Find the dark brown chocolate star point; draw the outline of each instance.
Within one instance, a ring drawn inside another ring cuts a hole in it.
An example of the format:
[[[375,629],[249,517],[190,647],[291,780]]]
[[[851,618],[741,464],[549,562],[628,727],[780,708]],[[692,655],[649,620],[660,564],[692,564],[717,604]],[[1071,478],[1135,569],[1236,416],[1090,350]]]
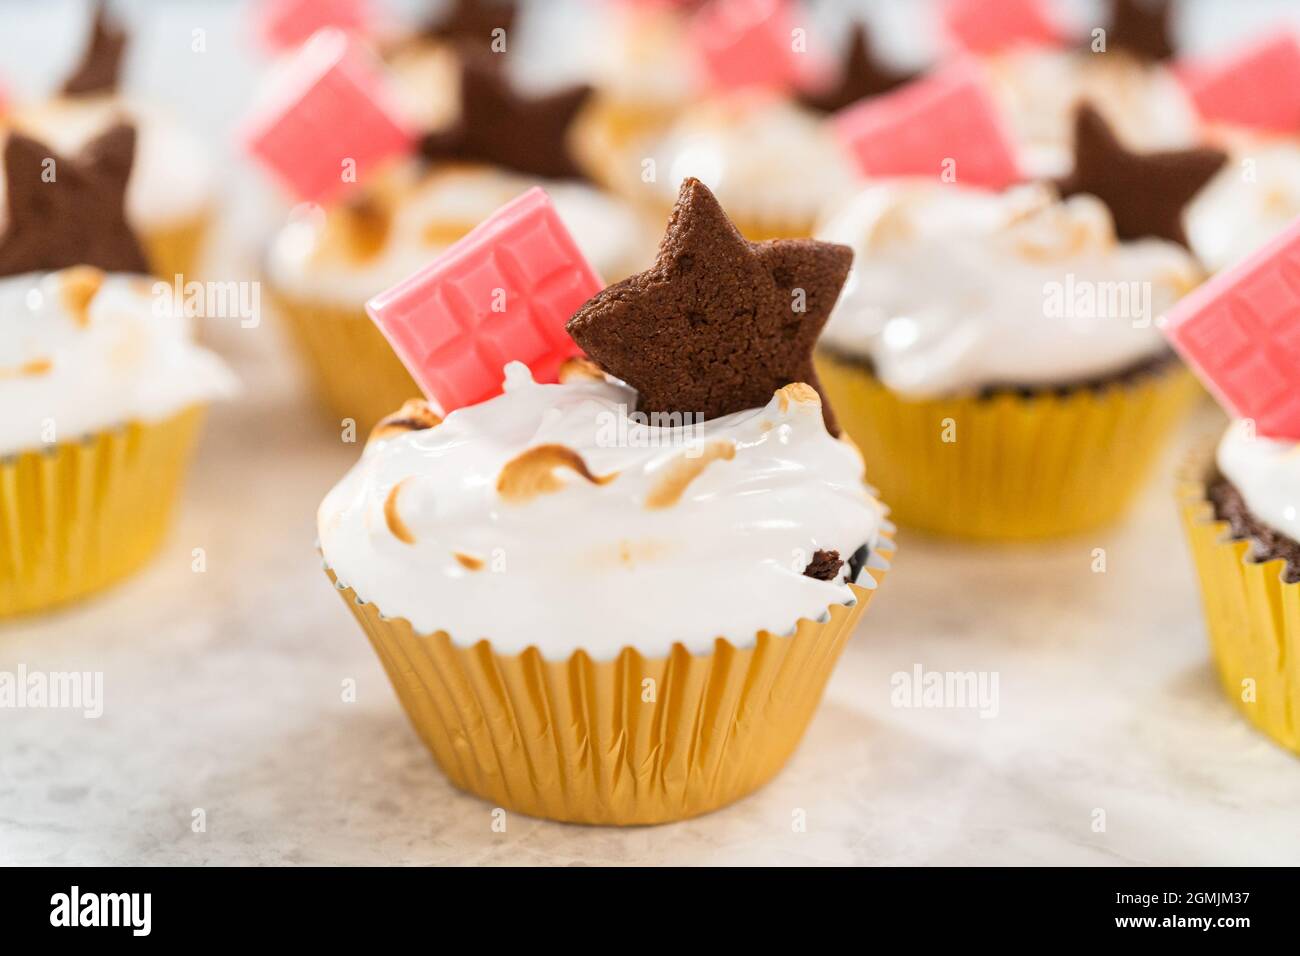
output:
[[[430,160],[483,162],[546,178],[586,178],[569,148],[568,135],[571,123],[590,95],[590,86],[570,87],[538,97],[526,97],[515,90],[505,72],[493,64],[490,54],[464,56],[461,65],[460,115],[449,127],[427,133],[421,142],[421,155]]]
[[[866,26],[860,23],[854,27],[841,69],[833,84],[827,87],[805,91],[798,94],[799,102],[810,109],[825,113],[836,112],[866,97],[878,95],[892,90],[914,78],[915,74],[895,70],[883,64],[875,57]]]
[[[91,34],[81,60],[74,72],[64,83],[63,93],[74,96],[115,92],[119,84],[122,61],[127,40],[126,34],[111,18],[106,3],[101,0],[96,7]]]
[[[801,381],[822,393],[812,362],[813,348],[846,279],[853,251],[846,246],[806,239],[751,242],[742,237],[707,187],[697,179],[686,179],[683,183],[653,267],[600,291],[570,318],[566,330],[598,365],[639,391],[641,412],[700,414],[705,420],[768,404],[777,389]],[[823,393],[822,407],[828,429],[839,434]]]
[[[448,10],[426,24],[421,32],[428,38],[453,42],[481,52],[491,52],[491,45],[495,36],[494,31],[500,29],[509,34],[517,20],[518,6],[514,0],[453,0]]]
[[[149,273],[149,266],[140,245],[125,218],[125,198],[135,147],[135,131],[131,126],[119,123],[89,143],[75,159],[62,157],[40,142],[18,133],[10,133],[4,146],[4,173],[7,190],[7,215],[0,241],[0,276],[54,270],[85,264],[112,272]]]
[[[1112,0],[1110,23],[1106,34],[1107,50],[1123,50],[1144,61],[1157,62],[1171,59],[1174,54],[1170,33],[1171,0]]]
[[[1118,238],[1125,241],[1152,235],[1188,246],[1182,222],[1183,208],[1226,162],[1227,154],[1208,148],[1139,153],[1125,147],[1096,108],[1084,102],[1077,109],[1075,119],[1075,167],[1071,174],[1057,183],[1062,198],[1087,192],[1101,199],[1110,208]]]

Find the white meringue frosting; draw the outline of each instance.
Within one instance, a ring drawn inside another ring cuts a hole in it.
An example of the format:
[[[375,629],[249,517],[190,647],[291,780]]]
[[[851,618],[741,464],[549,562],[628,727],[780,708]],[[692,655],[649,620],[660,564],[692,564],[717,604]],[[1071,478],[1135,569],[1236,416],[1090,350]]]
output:
[[[1199,126],[1194,107],[1173,74],[1164,65],[1143,63],[1122,51],[1103,53],[1038,49],[1021,49],[986,59],[984,64],[991,88],[1021,146],[1022,160],[1031,176],[1052,177],[1066,175],[1072,165],[1074,112],[1079,103],[1086,101],[1095,106],[1128,147],[1143,150],[1180,149],[1198,145]]]
[[[564,658],[581,649],[596,659],[611,659],[628,645],[649,656],[663,656],[678,642],[694,653],[710,652],[720,636],[739,646],[752,645],[759,630],[789,633],[801,618],[819,619],[831,605],[855,600],[845,580],[848,558],[864,543],[874,548],[886,523],[881,506],[862,483],[862,459],[851,445],[827,434],[817,394],[802,384],[780,389],[767,406],[700,423],[646,423],[628,415],[636,394],[624,385],[597,379],[553,385],[537,384],[519,362],[507,366],[505,394],[481,404],[459,409],[431,429],[374,435],[361,458],[318,508],[318,532],[324,560],[344,585],[389,617],[406,618],[419,633],[447,632],[460,647],[489,639],[497,652],[511,654],[535,645],[547,659]],[[802,573],[817,550],[835,550],[847,562],[834,581],[817,580]]]
[[[359,253],[351,240],[348,207],[302,207],[273,237],[266,260],[267,276],[278,291],[303,299],[359,308],[371,297],[428,265],[438,254],[502,206],[537,184],[543,186],[585,257],[605,280],[612,281],[650,263],[656,245],[651,226],[630,205],[585,183],[562,181],[542,181],[487,166],[451,165],[427,173],[419,162],[390,171],[386,179],[366,187],[383,211],[382,233],[371,247]]]
[[[169,286],[141,276],[106,275],[84,266],[53,273],[34,273],[0,279],[0,455],[30,451],[136,421],[158,422],[194,404],[233,394],[236,388],[234,377],[218,357],[193,343],[191,324],[174,302]]]
[[[1200,269],[1183,247],[1159,239],[1117,242],[1109,212],[1097,198],[1083,194],[1062,202],[1045,186],[1018,187],[1000,194],[926,180],[899,180],[867,188],[818,231],[818,238],[850,245],[855,253],[852,269],[822,337],[829,351],[870,360],[878,377],[891,389],[910,396],[929,397],[1001,385],[1062,386],[1120,372],[1166,352],[1167,344],[1155,320],[1201,279]]]
[[[1293,141],[1275,141],[1241,145],[1235,149],[1231,159],[1192,201],[1184,212],[1184,223],[1192,249],[1209,270],[1217,272],[1238,262],[1276,236],[1300,214],[1300,145]]]
[[[1217,449],[1217,463],[1220,471],[1238,490],[1252,513],[1262,523],[1294,540],[1300,541],[1300,443],[1273,439],[1256,435],[1249,423],[1237,420],[1227,429]]]
[[[685,110],[658,140],[645,145],[646,155],[654,161],[655,178],[647,187],[665,204],[675,200],[680,182],[687,177],[698,178],[712,190],[728,213],[745,223],[758,220],[771,225],[812,223],[838,200],[852,195],[861,180],[820,116],[769,94],[753,93],[706,99]]]

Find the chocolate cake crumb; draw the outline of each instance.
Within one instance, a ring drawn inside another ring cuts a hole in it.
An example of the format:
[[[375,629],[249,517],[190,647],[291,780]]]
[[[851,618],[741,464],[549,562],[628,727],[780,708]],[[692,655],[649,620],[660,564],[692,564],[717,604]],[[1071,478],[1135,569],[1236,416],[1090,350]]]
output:
[[[837,550],[818,550],[814,554],[812,559],[803,572],[806,576],[825,581],[831,581],[835,579],[844,563]]]
[[[1234,540],[1247,540],[1252,543],[1252,559],[1260,563],[1282,558],[1286,562],[1282,579],[1287,583],[1300,582],[1300,543],[1266,525],[1254,516],[1239,490],[1225,477],[1217,474],[1207,488],[1207,498],[1214,504],[1216,519],[1228,522]]]

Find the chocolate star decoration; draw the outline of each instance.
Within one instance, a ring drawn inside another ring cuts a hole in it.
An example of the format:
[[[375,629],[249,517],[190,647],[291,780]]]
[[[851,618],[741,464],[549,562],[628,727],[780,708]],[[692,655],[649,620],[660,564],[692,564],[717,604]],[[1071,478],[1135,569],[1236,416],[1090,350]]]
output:
[[[849,247],[807,239],[752,242],[743,238],[707,187],[697,179],[685,179],[653,266],[598,293],[570,318],[566,330],[597,364],[638,391],[643,413],[697,413],[708,419],[768,404],[776,390],[796,381],[821,391],[812,363],[813,347],[846,278],[853,257]],[[839,434],[823,394],[823,411],[829,431]]]
[[[514,89],[504,71],[494,65],[494,54],[462,56],[461,68],[460,115],[449,127],[428,133],[421,142],[421,153],[426,159],[484,162],[547,178],[586,178],[570,151],[567,140],[568,127],[592,91],[589,86],[575,86],[535,98],[524,97]]]
[[[1188,246],[1181,219],[1184,206],[1213,176],[1228,159],[1225,153],[1207,148],[1141,153],[1132,152],[1122,144],[1096,108],[1086,102],[1078,107],[1075,119],[1075,165],[1073,173],[1057,183],[1062,198],[1081,193],[1090,193],[1103,201],[1113,214],[1117,237],[1124,241],[1152,235]]]
[[[1145,61],[1156,62],[1172,58],[1174,53],[1169,33],[1171,10],[1170,0],[1112,0],[1110,25],[1107,31],[1107,48],[1124,50]]]
[[[90,38],[79,65],[63,86],[63,93],[70,95],[82,95],[114,92],[118,85],[122,60],[127,38],[125,32],[112,21],[105,4],[102,0],[97,5]]]
[[[798,93],[798,101],[810,109],[825,113],[833,113],[863,98],[887,92],[911,80],[916,74],[895,71],[881,63],[874,55],[866,26],[860,23],[853,28],[849,46],[836,83],[830,87]]]
[[[86,145],[78,159],[62,158],[40,142],[17,133],[10,133],[4,148],[4,173],[7,186],[7,221],[0,243],[0,276],[86,265],[113,272],[149,273],[148,263],[134,234],[125,220],[124,201],[135,148],[135,131],[131,126],[119,123]]]
[[[450,9],[441,16],[426,24],[422,32],[427,37],[461,43],[489,52],[494,30],[503,29],[508,35],[516,22],[518,10],[514,0],[453,0]]]

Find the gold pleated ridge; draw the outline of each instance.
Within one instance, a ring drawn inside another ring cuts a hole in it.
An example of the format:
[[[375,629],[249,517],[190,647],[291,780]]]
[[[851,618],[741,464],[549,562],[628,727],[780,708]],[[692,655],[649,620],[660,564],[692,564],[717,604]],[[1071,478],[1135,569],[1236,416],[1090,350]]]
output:
[[[371,641],[417,733],[454,785],[505,809],[566,822],[619,825],[664,823],[715,810],[755,790],[778,772],[798,744],[816,708],[838,656],[884,576],[894,545],[887,539],[863,571],[871,585],[851,584],[854,602],[830,607],[822,620],[801,619],[789,635],[758,632],[753,646],[741,648],[719,637],[711,653],[692,654],[679,643],[663,658],[649,658],[626,646],[611,660],[596,660],[582,650],[560,660],[547,660],[535,645],[513,655],[497,653],[487,640],[462,648],[445,632],[419,635],[405,619],[387,618],[327,573]],[[647,679],[653,680],[653,701],[643,701]]]
[[[400,407],[407,399],[422,397],[422,392],[383,335],[362,309],[306,301],[271,292],[277,311],[304,359],[315,393],[336,420],[353,419],[361,436],[367,434],[380,419]]]
[[[135,422],[75,441],[0,459],[0,618],[40,610],[87,595],[132,573],[154,554],[165,536],[187,463],[203,418],[203,407],[196,405],[158,423]]]
[[[1178,364],[1129,382],[1059,394],[1046,389],[1029,397],[1008,391],[987,397],[967,396],[912,400],[888,390],[865,366],[825,354],[817,355],[817,372],[840,422],[862,451],[868,481],[880,491],[898,525],[940,534],[986,540],[1016,540],[1062,536],[1101,527],[1121,517],[1153,470],[1163,444],[1198,392],[1193,376]],[[955,422],[956,442],[941,441],[945,421]]]
[[[172,222],[160,227],[142,230],[140,236],[148,258],[152,274],[171,285],[178,274],[188,281],[196,278],[205,240],[214,216],[209,209],[192,216]]]
[[[1284,559],[1258,562],[1251,558],[1251,543],[1246,539],[1233,540],[1228,522],[1215,519],[1213,504],[1208,500],[1206,481],[1211,469],[1212,453],[1202,450],[1193,454],[1180,470],[1175,494],[1199,580],[1208,636],[1219,677],[1226,694],[1251,723],[1283,747],[1300,754],[1300,584],[1283,581]]]

